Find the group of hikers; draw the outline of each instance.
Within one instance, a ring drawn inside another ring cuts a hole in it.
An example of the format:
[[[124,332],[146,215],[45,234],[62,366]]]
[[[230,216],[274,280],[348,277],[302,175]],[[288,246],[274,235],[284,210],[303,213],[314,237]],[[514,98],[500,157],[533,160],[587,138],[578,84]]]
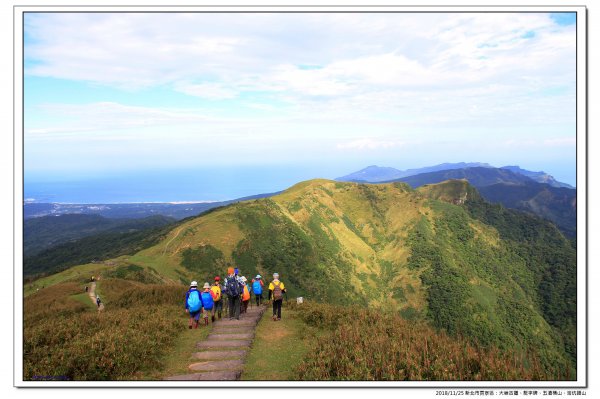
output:
[[[192,281],[186,294],[185,303],[185,311],[190,315],[189,328],[198,328],[199,322],[202,316],[205,325],[209,325],[209,315],[213,323],[217,318],[221,320],[225,295],[229,320],[239,320],[241,313],[247,312],[248,306],[251,301],[251,296],[254,295],[257,307],[261,305],[263,301],[264,282],[260,274],[256,275],[249,283],[245,276],[240,276],[239,269],[229,266],[227,271],[227,275],[222,285],[220,276],[216,276],[212,285],[206,282],[200,292],[197,281]],[[279,279],[279,273],[273,273],[273,279],[268,287],[268,300],[273,300],[273,314],[272,319],[276,321],[281,320],[281,308],[283,300],[283,296],[286,292],[284,284]]]

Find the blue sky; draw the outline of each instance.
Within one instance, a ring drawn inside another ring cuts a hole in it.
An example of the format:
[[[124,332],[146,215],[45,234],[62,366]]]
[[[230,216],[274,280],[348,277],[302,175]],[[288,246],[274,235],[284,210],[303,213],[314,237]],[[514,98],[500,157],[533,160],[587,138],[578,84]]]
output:
[[[306,169],[306,173],[290,173],[294,179],[318,177],[334,178],[373,164],[405,169],[447,162],[478,161],[498,166],[517,164],[524,168],[549,172],[560,180],[575,184],[575,22],[573,13],[369,14],[49,14],[29,13],[25,19],[25,179],[47,181],[91,180],[122,174],[141,174],[161,170],[207,170],[215,166],[262,170],[267,166],[281,171]]]

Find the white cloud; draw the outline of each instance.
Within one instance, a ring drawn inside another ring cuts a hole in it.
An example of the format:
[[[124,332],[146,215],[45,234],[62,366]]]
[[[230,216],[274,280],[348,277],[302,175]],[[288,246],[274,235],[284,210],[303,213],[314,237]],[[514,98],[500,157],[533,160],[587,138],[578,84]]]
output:
[[[507,147],[518,148],[530,148],[553,147],[576,147],[576,137],[556,137],[558,138],[544,139],[513,139],[505,140],[502,144]]]
[[[575,147],[576,145],[576,138],[574,137],[565,137],[561,138],[556,138],[544,140],[543,143],[545,146],[554,147]]]
[[[336,147],[339,150],[369,150],[388,149],[397,147],[405,145],[406,143],[402,141],[398,140],[376,140],[368,138],[361,139],[337,144]]]
[[[175,105],[182,96],[173,96],[173,108],[125,106],[117,100],[76,105],[58,104],[45,106],[35,122],[26,120],[26,135],[36,137],[83,132],[90,136],[126,134],[121,129],[137,130],[140,137],[152,128],[163,127],[180,147],[191,137],[214,135],[230,138],[229,144],[267,148],[275,137],[287,138],[301,136],[288,148],[297,147],[303,138],[315,148],[336,148],[343,156],[351,152],[392,150],[405,145],[396,132],[426,131],[442,140],[449,130],[462,139],[484,134],[491,129],[504,129],[498,145],[513,148],[524,145],[567,146],[573,141],[551,138],[563,135],[558,128],[535,135],[524,134],[533,128],[575,126],[575,35],[573,26],[559,27],[544,13],[425,14],[212,14],[63,14],[27,14],[26,76],[41,76],[89,83],[89,94],[99,84],[105,89],[127,90],[132,99],[139,88],[159,88],[162,95],[170,90],[191,96],[186,104],[203,103],[204,110]],[[204,142],[206,153],[224,143],[214,140]],[[402,138],[412,143],[417,133]],[[550,95],[544,94],[551,88],[561,88]],[[289,150],[280,156],[296,156]]]
[[[194,84],[186,82],[177,82],[174,87],[176,91],[190,95],[204,98],[212,100],[217,100],[232,99],[237,97],[239,93],[238,91],[217,83],[208,83]]]
[[[574,54],[574,36],[572,28],[557,29],[546,14],[349,14],[253,14],[247,15],[225,14],[52,14],[27,16],[26,31],[33,40],[25,49],[26,58],[34,63],[27,68],[27,74],[96,82],[128,89],[173,83],[176,89],[195,96],[204,93],[215,99],[231,98],[241,90],[291,91],[310,96],[352,95],[376,89],[380,86],[406,86],[442,89],[462,85],[498,83],[499,79],[517,88],[527,82],[527,75],[557,79],[574,78],[574,68],[568,57]],[[302,69],[297,65],[321,65],[321,69]],[[181,88],[181,81],[202,83]],[[536,32],[532,39],[523,38],[529,32]]]
[[[177,126],[204,122],[210,119],[198,111],[186,109],[164,109],[145,107],[131,106],[110,102],[101,102],[86,104],[46,104],[38,106],[42,112],[55,116],[62,117],[62,124],[52,126],[36,127],[26,126],[25,132],[30,138],[78,133],[85,133],[89,135],[93,131],[165,126]]]

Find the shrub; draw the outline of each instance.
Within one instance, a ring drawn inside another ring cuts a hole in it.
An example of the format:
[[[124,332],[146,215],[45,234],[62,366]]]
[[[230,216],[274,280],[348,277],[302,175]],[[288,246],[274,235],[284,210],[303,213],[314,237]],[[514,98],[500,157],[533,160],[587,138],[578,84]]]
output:
[[[394,314],[358,308],[350,308],[308,302],[300,306],[293,305],[307,324],[331,331],[320,336],[316,341],[313,349],[309,350],[302,363],[296,370],[300,380],[428,380],[432,381],[465,380],[551,380],[571,378],[567,364],[558,364],[553,368],[542,369],[535,353],[502,351],[493,347],[485,348],[472,345],[462,338],[452,338],[443,333],[437,333],[425,324],[409,322]]]
[[[176,339],[178,331],[183,331],[186,319],[182,317],[185,286],[144,285],[127,282],[117,283],[121,280],[104,280],[103,289],[111,299],[109,307],[103,312],[96,311],[69,296],[81,292],[82,287],[76,283],[58,284],[25,298],[24,337],[23,351],[24,361],[24,380],[33,379],[37,376],[59,376],[72,380],[111,380],[143,378],[144,373],[161,367],[160,360]]]

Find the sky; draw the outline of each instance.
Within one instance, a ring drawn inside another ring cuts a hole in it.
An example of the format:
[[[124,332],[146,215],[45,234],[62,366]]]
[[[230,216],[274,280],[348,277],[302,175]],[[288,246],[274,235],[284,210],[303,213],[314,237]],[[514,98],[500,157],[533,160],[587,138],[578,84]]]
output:
[[[136,179],[152,185],[154,191],[128,197],[142,200],[217,200],[280,190],[309,177],[335,178],[372,165],[409,169],[447,162],[485,162],[495,166],[518,165],[526,169],[550,173],[559,180],[575,185],[576,143],[576,78],[575,19],[573,13],[184,13],[26,13],[24,35],[24,172],[26,187],[34,187],[32,195],[55,192],[60,184],[102,190],[119,180],[118,188]],[[191,190],[190,197],[175,194],[174,181],[182,191]],[[155,192],[168,186],[160,199]]]

